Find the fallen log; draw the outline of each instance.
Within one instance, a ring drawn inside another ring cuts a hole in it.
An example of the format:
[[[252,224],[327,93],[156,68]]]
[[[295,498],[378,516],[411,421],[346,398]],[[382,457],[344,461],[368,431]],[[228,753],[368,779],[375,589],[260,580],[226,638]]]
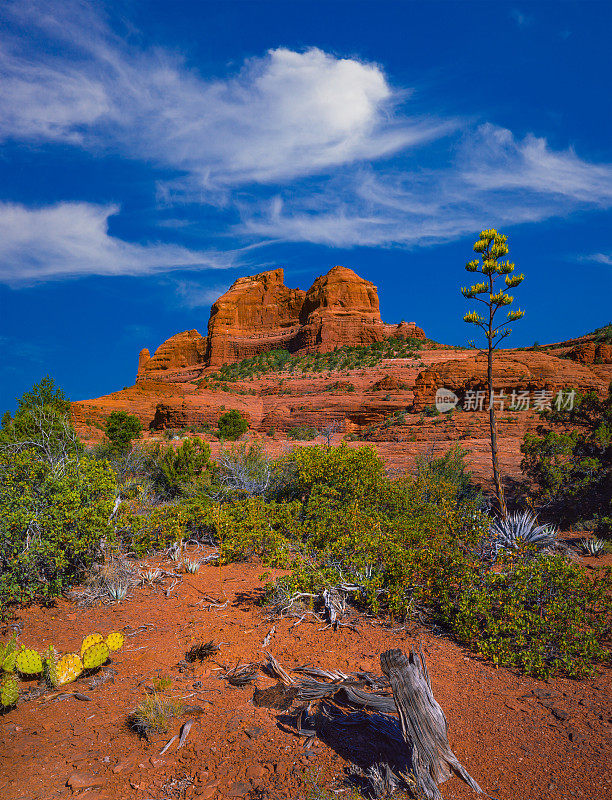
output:
[[[399,716],[403,738],[411,754],[412,771],[417,785],[417,789],[426,800],[441,800],[442,796],[437,785],[447,780],[453,773],[462,779],[478,794],[483,791],[457,759],[449,746],[447,721],[440,706],[434,698],[428,673],[422,651],[418,655],[412,649],[408,658],[399,648],[383,652],[380,658],[383,673],[388,677]]]

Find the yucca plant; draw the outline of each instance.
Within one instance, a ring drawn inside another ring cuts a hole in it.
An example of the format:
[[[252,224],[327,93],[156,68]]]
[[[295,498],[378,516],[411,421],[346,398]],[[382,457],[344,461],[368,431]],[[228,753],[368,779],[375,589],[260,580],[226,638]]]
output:
[[[112,601],[116,602],[120,602],[127,596],[128,587],[126,584],[118,583],[111,583],[106,586],[106,592],[108,596]]]
[[[594,537],[583,540],[581,547],[582,551],[585,555],[595,556],[599,556],[602,552],[604,547],[604,541],[598,538]]]
[[[553,547],[557,541],[557,529],[547,524],[539,524],[536,516],[530,511],[522,511],[509,514],[494,521],[490,525],[488,531],[488,544],[493,562],[497,559],[500,550],[518,549],[522,545],[532,545],[539,551]]]
[[[200,566],[200,562],[196,561],[186,560],[184,564],[185,571],[189,573],[194,574],[198,572]]]

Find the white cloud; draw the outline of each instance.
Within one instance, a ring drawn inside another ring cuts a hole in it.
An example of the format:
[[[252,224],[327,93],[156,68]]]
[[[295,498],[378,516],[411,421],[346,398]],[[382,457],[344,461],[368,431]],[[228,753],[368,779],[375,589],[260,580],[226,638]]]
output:
[[[237,257],[235,253],[225,253],[193,251],[176,245],[159,243],[138,244],[125,241],[108,234],[108,218],[119,211],[115,205],[104,206],[85,203],[64,203],[32,210],[16,203],[0,203],[0,282],[12,284],[33,283],[70,276],[99,275],[143,275],[180,269],[225,269],[236,265]]]
[[[585,260],[591,261],[608,266],[612,266],[612,253],[595,253],[585,257]]]
[[[550,149],[545,139],[529,134],[519,142],[510,131],[487,123],[479,128],[475,135],[468,140],[463,149],[463,178],[481,189],[495,191],[519,189],[567,199],[573,202],[607,206],[612,200],[612,164],[597,165],[580,159],[572,149],[555,152]]]
[[[43,29],[46,36],[64,46],[29,55],[26,37],[9,39],[0,56],[4,80],[0,88],[0,137],[41,141],[64,141],[95,150],[108,150],[182,171],[184,177],[161,187],[171,198],[178,192],[199,192],[202,201],[222,203],[226,186],[277,181],[323,172],[337,166],[382,157],[446,134],[454,122],[394,115],[395,105],[409,93],[393,91],[379,65],[333,56],[313,47],[301,53],[281,47],[246,62],[238,73],[224,79],[204,79],[177,57],[162,49],[140,49],[116,38],[100,18],[92,17],[92,10],[72,3],[56,4],[52,17],[36,2],[11,7],[23,26]]]
[[[442,243],[486,227],[535,222],[566,215],[577,209],[591,207],[604,208],[612,206],[612,165],[593,164],[580,159],[572,150],[553,152],[545,140],[528,135],[521,141],[514,138],[510,131],[487,124],[465,135],[454,162],[440,169],[383,173],[365,169],[331,180],[303,195],[293,189],[287,202],[280,193],[273,200],[242,207],[242,230],[249,235],[346,247],[357,245],[372,246],[421,246]]]

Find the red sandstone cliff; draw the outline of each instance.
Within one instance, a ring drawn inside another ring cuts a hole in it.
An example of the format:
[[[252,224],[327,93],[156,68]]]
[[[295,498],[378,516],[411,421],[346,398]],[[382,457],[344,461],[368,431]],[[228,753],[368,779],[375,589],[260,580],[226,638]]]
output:
[[[205,367],[213,367],[251,357],[265,351],[283,348],[291,352],[308,351],[332,351],[335,347],[364,345],[393,336],[403,338],[425,338],[424,332],[413,323],[385,324],[381,321],[376,286],[345,267],[335,266],[325,275],[316,279],[308,292],[284,286],[284,270],[278,269],[239,279],[212,305],[206,338],[194,330],[174,335],[159,346],[152,357],[146,349],[140,352],[137,381],[150,380],[169,382],[182,382],[195,379]]]

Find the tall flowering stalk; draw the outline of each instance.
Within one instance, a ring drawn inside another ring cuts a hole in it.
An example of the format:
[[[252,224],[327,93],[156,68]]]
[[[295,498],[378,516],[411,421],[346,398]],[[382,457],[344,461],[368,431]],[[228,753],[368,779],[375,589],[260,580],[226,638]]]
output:
[[[464,315],[464,321],[482,329],[487,340],[488,363],[487,377],[489,401],[489,416],[493,474],[500,515],[505,518],[507,512],[498,460],[497,431],[494,399],[493,376],[493,352],[506,337],[510,335],[511,330],[507,325],[522,318],[525,312],[520,310],[508,311],[505,321],[495,320],[498,310],[513,303],[513,296],[506,293],[506,289],[513,289],[523,281],[524,275],[512,275],[516,265],[508,260],[500,260],[508,254],[507,236],[499,234],[495,229],[483,230],[472,248],[481,257],[466,263],[466,271],[484,276],[484,280],[469,287],[462,287],[461,291],[464,297],[476,300],[484,305],[483,316],[474,310]],[[500,288],[494,284],[500,276],[504,276],[505,287]]]

